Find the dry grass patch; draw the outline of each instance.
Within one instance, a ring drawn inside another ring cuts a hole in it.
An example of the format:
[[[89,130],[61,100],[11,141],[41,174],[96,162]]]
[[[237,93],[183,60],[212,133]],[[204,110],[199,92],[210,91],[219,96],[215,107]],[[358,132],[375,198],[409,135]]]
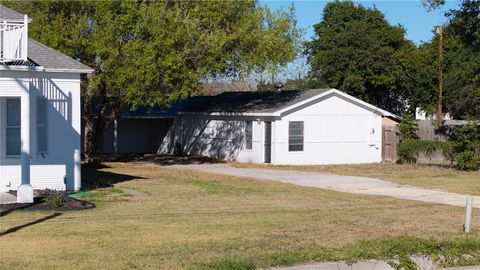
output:
[[[399,183],[419,186],[432,189],[440,189],[458,193],[474,195],[480,195],[480,171],[469,172],[459,171],[455,169],[442,166],[430,165],[415,165],[382,163],[378,164],[332,165],[311,165],[305,166],[256,164],[244,163],[230,163],[235,167],[260,168],[286,170],[294,170],[316,172],[327,172],[342,175],[361,176],[378,178]]]
[[[156,165],[119,163],[107,163],[104,168],[97,168],[102,176],[129,180],[115,182],[115,189],[128,188],[143,192],[142,196],[119,196],[118,192],[99,192],[90,199],[97,205],[96,209],[66,213],[46,221],[25,227],[0,237],[0,263],[3,269],[191,269],[215,267],[226,257],[262,267],[274,264],[290,263],[313,259],[318,260],[338,258],[323,252],[346,245],[354,245],[362,240],[383,241],[408,236],[438,241],[460,237],[463,218],[462,208],[393,199],[373,196],[355,195],[266,181],[260,181],[188,171],[170,169]],[[52,213],[17,211],[0,218],[0,231],[23,225]],[[470,241],[480,241],[476,232],[467,237]],[[344,256],[360,257],[346,250]],[[473,224],[474,231],[480,230],[479,224]],[[87,178],[97,174],[86,171]],[[475,210],[474,215],[479,217],[480,211]]]

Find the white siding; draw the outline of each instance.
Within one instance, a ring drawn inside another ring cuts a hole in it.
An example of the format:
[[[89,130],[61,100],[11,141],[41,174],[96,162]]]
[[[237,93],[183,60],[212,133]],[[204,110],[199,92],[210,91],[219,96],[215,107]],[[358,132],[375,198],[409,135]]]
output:
[[[67,189],[71,190],[80,188],[80,179],[77,175],[77,182],[74,181],[74,151],[80,149],[80,74],[59,73],[2,71],[0,75],[0,109],[3,115],[5,97],[18,97],[30,93],[31,100],[31,185],[36,189]],[[4,119],[0,116],[0,126],[2,130],[0,134],[0,191],[15,190],[20,184],[20,159],[5,158],[5,144],[3,136],[5,123]],[[36,95],[44,95],[47,99],[47,122],[48,150],[45,156],[37,154],[36,131]]]
[[[214,157],[218,159],[233,160],[244,162],[263,163],[265,155],[264,151],[265,121],[272,121],[272,135],[271,164],[300,165],[374,163],[381,162],[381,142],[382,114],[362,104],[337,94],[332,94],[282,113],[281,117],[272,118],[262,117],[258,118],[242,116],[183,116],[177,118],[173,127],[166,136],[159,153],[172,154],[176,143],[183,146],[183,153],[188,154]],[[288,150],[288,143],[289,121],[304,121],[304,142],[303,151],[292,152]],[[253,150],[245,150],[244,128],[246,119],[253,119]]]
[[[381,129],[382,117],[371,111],[336,96],[331,96],[323,100],[295,111],[274,122],[273,142],[272,163],[277,164],[305,165],[310,164],[340,164],[381,162]],[[304,150],[297,152],[288,152],[288,121],[304,121]]]
[[[181,144],[183,154],[208,156],[223,160],[234,160],[244,162],[254,162],[258,163],[263,162],[263,137],[264,123],[255,121],[254,119],[241,117],[233,118],[214,117],[186,116],[176,118],[174,125],[164,140],[159,153],[166,154],[174,154],[175,144]],[[252,150],[245,149],[245,121],[252,121],[253,132],[252,137]]]

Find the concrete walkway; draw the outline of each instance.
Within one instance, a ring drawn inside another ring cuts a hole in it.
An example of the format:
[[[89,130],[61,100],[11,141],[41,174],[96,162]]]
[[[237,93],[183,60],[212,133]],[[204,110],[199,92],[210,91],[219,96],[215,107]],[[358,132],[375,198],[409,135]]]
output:
[[[227,164],[188,164],[186,165],[173,165],[168,167],[179,169],[193,170],[210,173],[250,178],[275,181],[309,187],[313,187],[349,193],[387,196],[402,199],[434,203],[465,207],[467,196],[463,194],[453,193],[440,190],[433,190],[415,186],[399,184],[375,178],[337,175],[328,173],[318,172],[307,172],[288,170],[282,170],[251,168],[239,168],[233,167]],[[480,208],[480,196],[473,196],[473,207]]]
[[[17,201],[17,197],[9,193],[5,192],[0,192],[0,204],[7,204],[16,203]]]

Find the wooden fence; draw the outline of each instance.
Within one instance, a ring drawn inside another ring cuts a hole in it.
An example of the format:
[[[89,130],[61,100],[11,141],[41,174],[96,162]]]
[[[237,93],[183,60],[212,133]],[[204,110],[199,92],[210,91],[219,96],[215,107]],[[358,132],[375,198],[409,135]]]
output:
[[[453,132],[456,127],[471,123],[467,121],[450,120],[446,120],[444,125],[439,128],[433,120],[422,120],[418,122],[418,128],[417,135],[420,140],[443,141],[448,141],[451,137]],[[397,126],[384,126],[382,129],[382,158],[384,162],[397,162],[397,147],[399,140],[399,131]],[[440,150],[432,153],[428,154],[420,152],[416,163],[444,163],[449,161]]]

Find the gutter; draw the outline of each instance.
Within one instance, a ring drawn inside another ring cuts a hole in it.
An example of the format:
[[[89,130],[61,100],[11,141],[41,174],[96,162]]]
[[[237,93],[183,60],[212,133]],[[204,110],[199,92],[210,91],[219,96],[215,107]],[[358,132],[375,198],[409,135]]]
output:
[[[29,72],[33,71],[38,72],[50,72],[67,73],[71,73],[90,74],[94,72],[94,70],[92,69],[64,69],[46,68],[42,66],[28,67],[30,66],[12,66],[0,65],[0,70],[9,71],[16,71]]]

